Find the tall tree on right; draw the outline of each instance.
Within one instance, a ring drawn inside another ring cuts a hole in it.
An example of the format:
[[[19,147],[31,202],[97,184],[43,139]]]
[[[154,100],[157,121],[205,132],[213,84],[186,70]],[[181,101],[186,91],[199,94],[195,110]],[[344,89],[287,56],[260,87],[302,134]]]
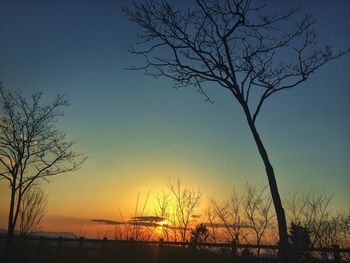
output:
[[[156,0],[133,3],[131,7],[126,7],[124,11],[130,20],[143,29],[138,35],[139,40],[135,47],[131,48],[131,53],[142,56],[145,61],[144,65],[131,67],[135,70],[144,70],[146,74],[156,77],[164,76],[174,81],[176,87],[183,87],[194,86],[207,97],[203,83],[211,83],[230,92],[235,102],[241,106],[259,153],[264,164],[277,217],[279,232],[281,262],[288,262],[288,233],[285,215],[278,189],[274,170],[264,144],[256,126],[258,116],[264,103],[278,92],[291,89],[306,81],[311,75],[328,62],[346,54],[350,50],[334,51],[331,46],[319,47],[315,26],[315,22],[311,16],[306,15],[296,23],[291,22],[291,18],[298,18],[300,9],[291,9],[283,14],[272,15],[266,13],[266,8],[262,1],[238,0],[196,0],[196,4],[187,10],[175,8],[168,0]]]

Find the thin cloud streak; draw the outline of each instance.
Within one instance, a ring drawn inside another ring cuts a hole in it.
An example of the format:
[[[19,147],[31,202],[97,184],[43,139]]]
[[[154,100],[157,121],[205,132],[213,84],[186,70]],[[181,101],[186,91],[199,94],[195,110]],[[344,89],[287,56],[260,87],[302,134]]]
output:
[[[159,224],[159,223],[164,221],[167,219],[165,218],[154,216],[144,216],[140,217],[133,217],[127,221],[126,222],[103,219],[94,219],[90,222],[99,223],[110,225],[136,225],[148,227],[162,227],[172,229],[180,229],[179,227],[175,227],[168,224]],[[246,225],[227,225],[220,223],[202,223],[208,227],[225,228],[229,227],[230,228],[238,228],[236,227],[245,228],[251,228],[250,226]]]

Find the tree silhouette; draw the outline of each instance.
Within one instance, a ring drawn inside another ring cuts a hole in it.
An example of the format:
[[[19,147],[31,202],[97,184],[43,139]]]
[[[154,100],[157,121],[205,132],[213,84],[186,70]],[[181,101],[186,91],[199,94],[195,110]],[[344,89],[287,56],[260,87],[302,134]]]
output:
[[[11,242],[18,219],[20,216],[22,201],[26,194],[37,181],[46,180],[52,176],[79,169],[85,159],[81,154],[77,153],[72,149],[74,144],[66,140],[65,134],[57,129],[55,124],[59,118],[63,116],[61,108],[69,104],[62,96],[57,96],[52,105],[41,106],[42,92],[33,94],[29,102],[21,94],[7,90],[0,86],[0,101],[1,105],[0,120],[0,180],[7,180],[10,190],[10,200],[8,222],[7,242],[5,252],[8,257]]]
[[[25,236],[33,233],[39,230],[39,227],[46,215],[47,211],[47,204],[48,196],[41,188],[36,185],[32,185],[24,194],[20,205],[19,216],[19,220],[18,229],[21,236]]]
[[[264,164],[277,217],[279,232],[281,255],[283,262],[288,262],[288,233],[284,211],[278,189],[274,170],[265,147],[257,129],[256,122],[263,104],[277,92],[293,88],[307,80],[309,76],[326,63],[346,54],[349,50],[334,52],[331,47],[317,48],[317,34],[315,28],[315,20],[307,14],[298,22],[294,24],[290,23],[290,19],[297,16],[299,9],[291,9],[283,14],[273,15],[264,13],[265,5],[258,1],[242,0],[196,0],[196,5],[187,11],[177,9],[166,0],[156,0],[139,3],[135,3],[130,7],[125,7],[124,11],[130,20],[140,26],[144,30],[138,34],[137,48],[130,48],[131,53],[143,56],[145,60],[145,65],[132,67],[133,70],[145,70],[146,74],[156,77],[164,76],[173,80],[176,87],[195,86],[210,101],[203,87],[203,83],[213,83],[229,92],[242,109],[262,160]]]
[[[209,236],[209,232],[205,224],[201,223],[201,224],[196,225],[195,230],[194,228],[191,232],[191,236],[190,241],[195,243],[195,244],[199,243],[203,243],[206,242],[206,241]]]
[[[253,185],[247,184],[246,193],[243,200],[244,213],[246,218],[246,223],[250,230],[255,236],[255,240],[257,245],[261,245],[261,242],[264,235],[271,226],[273,217],[271,214],[271,197],[266,195],[266,187],[257,188]],[[260,253],[260,248],[257,249],[257,255],[261,254]]]
[[[310,232],[307,227],[304,227],[292,222],[289,229],[290,231],[290,239],[296,255],[296,259],[301,261],[306,260],[310,257],[310,252],[307,250],[311,247]]]
[[[238,194],[234,189],[229,199],[225,201],[220,201],[214,198],[211,199],[210,206],[208,210],[208,220],[212,229],[213,236],[215,233],[215,226],[218,223],[214,223],[215,217],[219,223],[224,227],[225,231],[229,236],[231,242],[235,242],[237,244],[241,243],[241,240],[245,238],[247,234],[243,234],[243,227],[246,226],[246,219],[245,217],[246,213],[244,213],[245,208],[243,203],[245,195]]]
[[[169,181],[168,188],[171,194],[171,198],[173,199],[172,206],[172,214],[169,219],[171,224],[175,226],[174,231],[178,230],[180,233],[180,237],[182,242],[186,242],[190,230],[191,220],[200,206],[202,201],[202,194],[199,189],[200,188],[196,189],[191,186],[186,185],[181,182],[179,178],[174,184]]]

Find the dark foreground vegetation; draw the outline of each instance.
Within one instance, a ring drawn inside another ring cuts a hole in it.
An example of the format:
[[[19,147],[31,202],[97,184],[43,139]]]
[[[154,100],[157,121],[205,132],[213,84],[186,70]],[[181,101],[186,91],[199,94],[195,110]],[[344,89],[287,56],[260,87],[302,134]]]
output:
[[[258,245],[219,243],[205,243],[199,244],[187,242],[175,242],[151,241],[92,239],[66,239],[60,238],[56,239],[40,238],[18,238],[14,238],[9,262],[56,262],[54,263],[63,262],[88,262],[136,262],[172,263],[179,262],[183,263],[192,262],[213,262],[217,263],[226,262],[277,262],[278,248],[272,245]],[[295,260],[296,263],[307,262],[337,262],[350,262],[350,249],[343,249],[336,246],[330,248],[324,248],[320,249],[314,248],[306,251]],[[1,248],[4,248],[5,242],[5,238],[1,238],[0,241]],[[260,256],[256,256],[259,249]]]

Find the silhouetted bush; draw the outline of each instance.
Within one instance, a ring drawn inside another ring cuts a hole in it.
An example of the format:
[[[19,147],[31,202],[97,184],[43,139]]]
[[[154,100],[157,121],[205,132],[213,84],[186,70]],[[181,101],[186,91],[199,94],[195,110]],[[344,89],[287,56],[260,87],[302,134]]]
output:
[[[311,256],[309,251],[310,245],[311,247],[310,233],[309,229],[306,227],[301,226],[293,222],[292,222],[289,229],[289,235],[293,250],[294,250],[294,255],[297,262],[305,262],[310,259]]]

